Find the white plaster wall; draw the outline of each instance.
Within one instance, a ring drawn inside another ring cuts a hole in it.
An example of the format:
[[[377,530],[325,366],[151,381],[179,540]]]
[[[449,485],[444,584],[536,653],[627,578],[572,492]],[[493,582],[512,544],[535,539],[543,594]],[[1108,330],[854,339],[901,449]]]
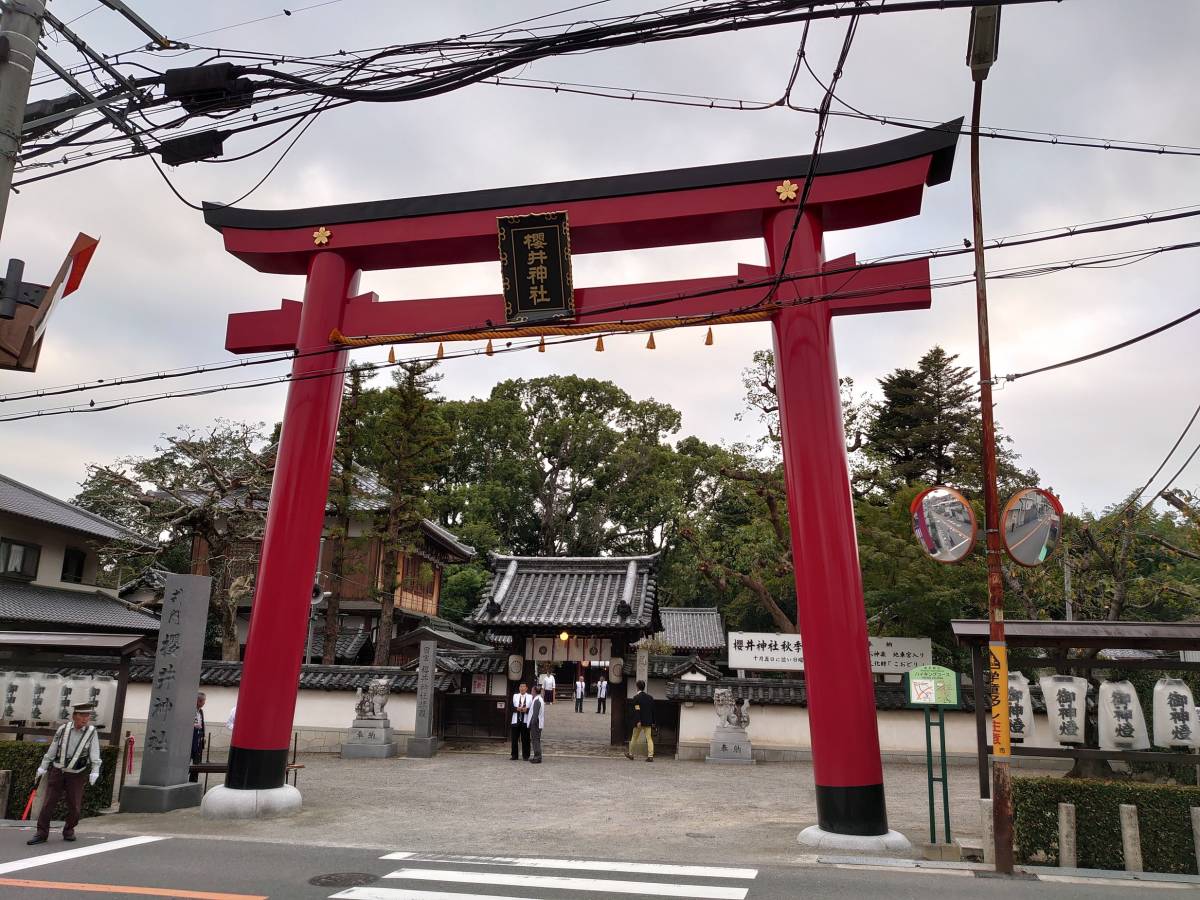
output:
[[[754,746],[805,750],[812,749],[807,708],[791,706],[752,706],[748,734]],[[880,745],[883,752],[925,752],[924,714],[919,710],[884,710],[877,713]],[[684,704],[681,710],[679,740],[683,743],[707,743],[710,739],[716,722],[713,704]],[[975,715],[964,710],[945,713],[947,753],[974,754],[976,746]],[[1046,715],[1036,715],[1035,720],[1035,739],[1026,743],[1031,746],[1058,746],[1051,740]]]
[[[94,538],[47,524],[32,522],[0,512],[0,537],[24,543],[36,544],[41,548],[37,574],[33,583],[42,586],[94,593],[98,562],[97,554],[92,545]],[[87,552],[82,584],[61,581],[61,576],[65,550],[68,545]],[[115,595],[113,591],[106,592]]]
[[[300,690],[298,694],[293,726],[296,731],[313,731],[330,730],[344,734],[354,720],[355,692],[349,691]],[[200,689],[206,694],[205,717],[214,748],[228,747],[230,732],[225,727],[226,720],[237,699],[237,688],[204,686]],[[128,687],[125,711],[125,729],[133,731],[137,735],[144,733],[144,725],[148,715],[151,685],[147,683],[131,683]],[[415,728],[416,694],[391,694],[386,709],[393,731],[412,733]]]

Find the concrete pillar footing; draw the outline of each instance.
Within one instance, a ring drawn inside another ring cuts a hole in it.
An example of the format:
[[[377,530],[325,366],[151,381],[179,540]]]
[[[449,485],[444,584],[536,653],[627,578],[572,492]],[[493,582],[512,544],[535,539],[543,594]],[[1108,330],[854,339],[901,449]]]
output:
[[[825,831],[816,825],[807,827],[799,834],[797,840],[802,845],[825,851],[844,852],[860,854],[865,853],[902,855],[908,857],[913,856],[913,848],[909,840],[902,834],[893,830],[881,835],[849,835]]]
[[[245,790],[229,788],[223,785],[216,786],[205,794],[201,806],[202,816],[211,819],[250,819],[283,817],[297,813],[302,807],[302,797],[297,788],[286,784],[277,788],[258,790]]]

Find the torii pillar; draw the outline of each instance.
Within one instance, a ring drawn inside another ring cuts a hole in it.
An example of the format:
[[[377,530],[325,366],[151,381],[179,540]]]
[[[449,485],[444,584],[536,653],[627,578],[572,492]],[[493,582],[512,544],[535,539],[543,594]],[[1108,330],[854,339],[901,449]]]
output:
[[[235,354],[296,349],[252,613],[226,784],[205,796],[205,815],[232,817],[280,814],[300,807],[299,793],[285,784],[284,777],[307,617],[309,588],[325,511],[346,351],[332,333],[354,337],[471,332],[507,321],[501,294],[382,302],[373,295],[355,296],[357,271],[498,260],[497,217],[566,210],[574,254],[752,238],[765,240],[770,266],[740,266],[736,276],[576,289],[572,325],[583,328],[642,320],[718,315],[748,311],[772,321],[800,632],[804,646],[818,823],[801,834],[802,843],[884,850],[907,842],[888,829],[868,645],[832,331],[833,316],[928,308],[930,301],[928,262],[923,259],[858,268],[853,256],[824,261],[824,232],[871,225],[918,214],[925,187],[949,179],[960,121],[889,142],[821,155],[806,208],[798,218],[796,187],[810,167],[804,156],[560,183],[298,210],[259,211],[209,206],[205,220],[223,233],[227,250],[262,272],[307,275],[304,303],[287,300],[277,309],[231,315],[225,345]]]

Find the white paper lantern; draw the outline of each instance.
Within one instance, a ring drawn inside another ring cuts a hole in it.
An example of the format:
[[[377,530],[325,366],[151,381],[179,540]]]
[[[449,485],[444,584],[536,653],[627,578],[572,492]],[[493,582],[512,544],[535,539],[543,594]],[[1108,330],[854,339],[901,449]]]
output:
[[[90,680],[86,702],[91,702],[96,706],[94,721],[98,728],[107,729],[113,725],[112,719],[115,703],[117,688],[117,680],[111,676],[96,676]]]
[[[1200,726],[1192,692],[1186,683],[1180,679],[1162,678],[1155,684],[1153,696],[1154,745],[1166,748],[1178,747],[1195,748],[1200,742]]]
[[[61,675],[50,673],[37,673],[31,715],[31,720],[41,722],[54,722],[61,721],[59,717],[63,679]]]
[[[1014,743],[1022,743],[1028,738],[1032,738],[1033,726],[1033,711],[1028,679],[1019,671],[1009,672],[1009,688],[1010,739]]]
[[[2,712],[4,719],[11,721],[30,721],[34,687],[37,682],[34,673],[24,672],[14,672],[5,687],[5,700]]]
[[[1046,704],[1051,735],[1060,744],[1082,744],[1085,740],[1086,705],[1088,685],[1084,678],[1061,675],[1040,677],[1039,682]]]
[[[1142,750],[1150,747],[1145,721],[1139,698],[1132,684],[1128,681],[1102,683],[1099,690],[1098,701],[1099,744],[1102,750]]]
[[[91,677],[75,675],[65,678],[60,691],[60,702],[59,717],[64,720],[69,719],[73,707],[88,702]]]

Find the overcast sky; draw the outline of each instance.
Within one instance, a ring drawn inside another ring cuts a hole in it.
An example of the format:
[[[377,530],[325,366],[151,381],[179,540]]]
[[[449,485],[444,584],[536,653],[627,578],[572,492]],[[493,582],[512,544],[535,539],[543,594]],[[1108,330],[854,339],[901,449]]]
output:
[[[285,208],[451,192],[808,153],[816,118],[782,109],[742,112],[663,106],[492,86],[476,86],[418,103],[352,105],[322,115],[246,207]],[[258,274],[223,251],[219,235],[169,193],[147,160],[117,161],[29,186],[11,200],[0,256],[26,259],[26,280],[47,281],[78,230],[102,237],[84,286],[62,306],[49,331],[36,375],[0,372],[0,393],[223,360],[224,329],[229,312],[270,308],[302,294],[302,279]],[[1003,127],[1200,146],[1194,88],[1200,81],[1197,5],[1077,1],[1005,8],[999,61],[985,85],[983,122]],[[1143,483],[1159,463],[1200,400],[1200,319],[1104,359],[1010,384],[997,394],[997,416],[1023,458],[1073,511],[1102,508]],[[754,423],[734,420],[742,405],[741,371],[770,340],[768,325],[718,327],[714,347],[703,347],[703,328],[659,334],[655,353],[637,336],[607,339],[604,355],[587,345],[445,363],[442,390],[451,399],[485,395],[500,379],[570,372],[614,380],[635,397],[654,397],[683,411],[683,431],[714,442],[751,437]],[[1197,251],[1182,251],[1126,267],[990,284],[993,370],[1017,372],[1095,350],[1166,322],[1197,306]],[[997,236],[1200,203],[1200,159],[985,140],[983,147],[985,233]],[[280,17],[281,2],[143,3],[133,3],[157,28],[176,39],[266,15],[275,18],[194,38],[194,44],[309,54],[458,35],[574,4],[544,2],[403,4],[346,0]],[[123,410],[0,425],[1,472],[61,497],[73,495],[88,463],[150,452],[158,436],[182,424],[205,425],[217,417],[274,423],[283,411],[283,386],[142,405]],[[788,81],[801,24],[537,62],[522,77],[753,99],[776,99]],[[942,121],[969,114],[971,83],[964,59],[969,13],[941,11],[864,18],[837,93],[862,110]],[[939,344],[976,366],[973,288],[937,290],[931,310],[839,319],[835,327],[840,372],[875,390],[876,379]],[[971,230],[967,143],[962,138],[951,182],[929,189],[919,218],[827,237],[828,257],[855,250],[861,258],[959,243]],[[757,241],[575,258],[577,286],[734,273],[738,262],[763,263]],[[992,269],[1197,239],[1196,219],[988,254]],[[498,264],[364,274],[361,286],[388,299],[498,292]],[[233,199],[254,184],[278,156],[276,148],[241,163],[186,165],[169,174],[191,201]],[[74,25],[92,45],[110,54],[145,42],[127,22],[90,0],[52,0],[51,10]],[[880,142],[907,132],[836,117],[829,126],[826,150]],[[816,73],[827,80],[846,25],[828,20],[813,25],[808,54]],[[796,83],[795,103],[817,105],[821,89],[804,72]],[[962,257],[933,263],[933,275],[969,274],[970,260]],[[650,8],[649,4],[610,1],[587,11],[597,16]],[[227,156],[252,150],[264,135],[254,131],[226,143]],[[246,372],[187,378],[187,386],[238,380]],[[62,404],[61,400],[0,404],[0,412]],[[96,394],[99,399],[154,392],[154,385]],[[65,43],[46,45],[64,64],[78,61]],[[1200,483],[1199,459],[1179,482],[1194,490]],[[159,69],[176,64],[159,56],[139,60]],[[1199,429],[1184,442],[1179,460],[1200,441]],[[378,349],[355,354],[366,361],[387,356]]]

